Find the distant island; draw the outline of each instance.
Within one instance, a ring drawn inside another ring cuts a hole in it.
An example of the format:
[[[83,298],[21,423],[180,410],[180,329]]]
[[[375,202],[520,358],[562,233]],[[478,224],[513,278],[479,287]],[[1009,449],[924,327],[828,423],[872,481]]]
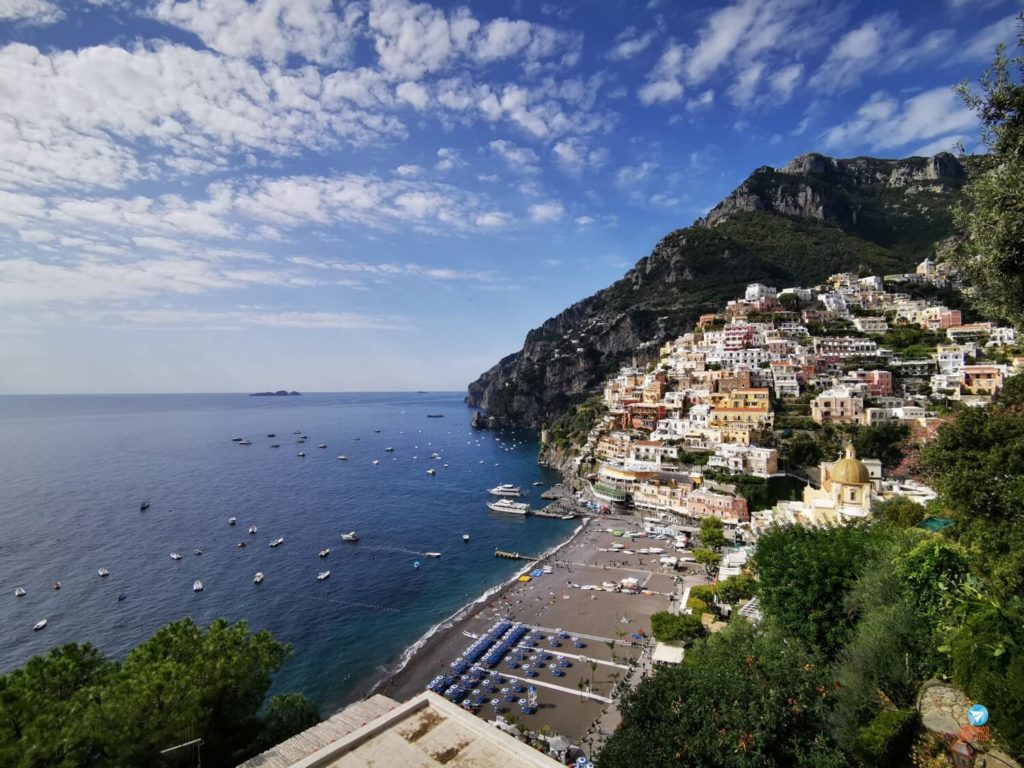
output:
[[[250,396],[298,396],[302,393],[295,391],[277,390],[279,391],[270,391],[251,393]]]

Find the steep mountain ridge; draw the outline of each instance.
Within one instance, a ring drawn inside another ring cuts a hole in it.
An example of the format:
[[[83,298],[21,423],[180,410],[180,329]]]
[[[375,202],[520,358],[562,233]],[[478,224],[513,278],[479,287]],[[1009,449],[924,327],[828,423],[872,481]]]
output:
[[[953,234],[951,208],[970,170],[947,152],[928,159],[879,160],[872,158],[836,159],[813,153],[795,158],[780,169],[761,167],[703,218],[666,236],[619,281],[572,306],[528,333],[522,350],[507,356],[468,386],[468,403],[481,407],[500,423],[537,425],[550,420],[600,386],[607,375],[637,354],[655,353],[661,343],[688,330],[701,313],[717,311],[749,283],[759,281],[778,286],[815,284],[834,272],[864,268],[880,274],[904,271],[934,252],[935,244]]]

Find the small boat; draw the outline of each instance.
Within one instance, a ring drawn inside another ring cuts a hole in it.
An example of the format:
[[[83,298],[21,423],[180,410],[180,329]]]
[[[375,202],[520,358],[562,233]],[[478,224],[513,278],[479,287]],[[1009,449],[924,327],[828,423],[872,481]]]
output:
[[[253,535],[257,533],[258,533],[258,529],[255,525],[249,527],[248,532],[249,534]]]
[[[543,481],[535,481],[531,484],[536,487],[538,486],[542,486],[544,484]]]
[[[353,439],[353,441],[359,441],[361,437],[355,436],[351,439]]]
[[[197,579],[193,583],[192,587],[194,592],[200,592],[204,589],[203,585],[201,581]]]
[[[194,549],[192,553],[196,556],[198,556],[202,555],[202,550],[198,549]]]
[[[233,442],[238,443],[242,442],[245,438],[241,437],[235,437],[231,438],[232,443]]]
[[[296,435],[300,435],[302,434],[301,430],[296,430],[292,433]]]
[[[117,598],[118,602],[122,602],[123,601],[127,598],[127,594],[126,593],[122,593]]]
[[[442,554],[441,552],[423,552],[424,556],[430,558],[440,558]]]
[[[336,457],[336,459],[342,461],[347,461],[348,457],[345,455],[340,455]]]
[[[253,582],[256,584],[260,584],[264,578],[264,574],[261,572],[256,572],[254,576]]]
[[[245,440],[242,440],[237,444],[242,445],[252,445],[251,441],[247,439],[243,439]]]
[[[232,526],[236,525],[237,521],[236,517],[232,516],[233,517],[229,517],[228,522],[229,525]]]
[[[53,590],[57,590],[61,589],[62,585],[62,581],[58,580],[53,583]]]
[[[33,626],[33,631],[39,631],[46,627],[47,623],[47,619],[42,619]]]
[[[323,581],[330,577],[330,571],[329,570],[318,573],[317,578],[318,581]]]
[[[140,511],[145,511],[149,509],[150,507],[150,502],[148,501],[143,501],[140,506]]]
[[[272,448],[279,448],[280,446],[280,444],[276,443],[274,443],[269,446]]]
[[[356,542],[360,539],[358,535],[354,530],[349,532],[341,535],[341,540],[348,542]]]
[[[296,455],[301,458],[305,458],[306,456],[305,452],[300,452]]]
[[[487,490],[492,495],[503,497],[519,497],[523,495],[522,489],[515,485],[506,483]]]
[[[385,447],[384,450],[386,452],[394,452],[395,449],[392,447]]]
[[[317,446],[320,449],[325,449],[328,447],[326,443],[322,443]]]
[[[182,559],[182,555],[176,552],[171,552],[170,555],[171,559],[177,561]]]
[[[463,534],[462,539],[463,541],[468,543],[470,539],[470,538],[469,534]]]
[[[418,569],[420,568],[420,564],[419,561],[414,561],[413,565],[414,569]]]
[[[373,465],[379,465],[379,460],[375,459],[372,462]]]
[[[427,414],[427,418],[443,418],[445,414]]]
[[[242,541],[241,541],[236,544],[236,548],[242,549],[247,547],[245,546],[247,546],[246,542]]]
[[[318,555],[321,558],[325,558],[329,555],[331,550],[329,548],[325,548],[321,550],[320,551]]]
[[[15,589],[14,595],[17,597],[21,597],[26,595],[27,594],[25,589],[20,587]]]
[[[427,474],[432,476],[436,475],[436,470],[434,469],[428,469],[426,472]]]
[[[514,502],[507,498],[503,498],[495,502],[488,502],[487,506],[491,511],[521,515],[529,514],[530,508],[529,504],[524,503]]]
[[[110,572],[107,569],[103,568],[99,568],[97,574],[101,577],[108,577]]]
[[[270,547],[274,548],[280,545],[285,540],[282,536],[271,541],[269,544]]]
[[[268,438],[272,438],[276,437],[276,434],[274,433],[268,433],[267,436]]]

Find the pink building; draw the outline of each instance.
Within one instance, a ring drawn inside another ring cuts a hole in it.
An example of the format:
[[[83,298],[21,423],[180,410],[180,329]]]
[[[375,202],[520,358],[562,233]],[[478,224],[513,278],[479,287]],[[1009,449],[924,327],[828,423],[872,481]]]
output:
[[[869,371],[859,370],[855,370],[847,373],[845,378],[851,382],[867,384],[869,393],[871,397],[885,397],[892,394],[892,375],[890,371],[884,370],[873,370]]]
[[[685,502],[685,514],[693,518],[717,517],[723,520],[735,521],[740,523],[749,522],[750,518],[746,499],[740,496],[731,496],[700,489],[687,494]]]

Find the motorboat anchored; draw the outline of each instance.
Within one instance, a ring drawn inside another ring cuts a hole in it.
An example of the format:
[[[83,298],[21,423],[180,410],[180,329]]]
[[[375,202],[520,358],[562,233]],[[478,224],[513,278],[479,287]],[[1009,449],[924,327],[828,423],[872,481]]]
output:
[[[464,542],[468,543],[470,539],[470,538],[469,534],[463,534],[462,539]]]
[[[423,552],[424,556],[430,558],[440,558],[442,554],[441,552]]]
[[[61,581],[59,580],[58,580],[53,583],[53,590],[57,590],[61,589],[62,585]]]
[[[198,549],[194,549],[192,553],[196,556],[198,556],[202,555],[202,550]]]
[[[101,577],[108,577],[110,572],[107,569],[103,568],[99,568],[97,574]]]
[[[491,495],[502,497],[519,497],[523,495],[522,489],[516,485],[505,483],[507,484],[502,484],[488,490]]]
[[[182,555],[181,554],[176,552],[171,552],[170,555],[171,559],[177,561],[182,559]]]
[[[331,550],[329,548],[325,548],[321,550],[320,549],[319,556],[321,558],[325,558],[330,555]]]
[[[436,475],[436,470],[434,469],[428,469],[426,472],[427,474],[432,476]]]
[[[147,501],[143,501],[140,505],[140,511],[145,511],[150,508],[150,503],[147,499]]]
[[[320,449],[325,449],[328,447],[326,443],[322,443],[317,446]]]
[[[233,517],[229,517],[228,522],[229,525],[232,526],[236,525],[237,521],[236,517],[232,516]]]
[[[253,582],[256,584],[260,584],[264,578],[264,574],[261,572],[256,572],[254,576]]]
[[[203,585],[201,581],[197,579],[193,583],[192,587],[194,592],[200,592],[204,589]]]
[[[253,535],[258,533],[258,527],[254,525],[255,526],[250,526],[248,530],[248,533]]]
[[[39,631],[46,627],[47,623],[47,619],[42,619],[33,626],[33,631]]]
[[[347,455],[339,455],[338,457],[337,455],[337,460],[343,461],[347,461],[348,459]]]
[[[372,462],[373,465],[378,465],[380,464],[379,460],[375,459]]]
[[[494,502],[488,502],[487,506],[491,511],[507,513],[519,515],[527,515],[530,511],[530,505],[526,503],[514,502],[507,498],[503,498]]]
[[[17,597],[21,597],[26,595],[27,594],[25,589],[20,587],[15,589],[14,595]]]
[[[330,570],[329,570],[318,573],[317,578],[318,581],[323,581],[330,577]]]
[[[359,541],[359,536],[354,530],[349,532],[341,535],[341,540],[348,542],[355,542]]]
[[[394,452],[395,449],[392,447],[385,447],[383,450],[386,452]]]
[[[306,456],[305,452],[300,452],[296,455],[300,458],[305,458]]]
[[[273,540],[268,545],[272,548],[279,546],[284,541],[284,537],[280,537]]]

